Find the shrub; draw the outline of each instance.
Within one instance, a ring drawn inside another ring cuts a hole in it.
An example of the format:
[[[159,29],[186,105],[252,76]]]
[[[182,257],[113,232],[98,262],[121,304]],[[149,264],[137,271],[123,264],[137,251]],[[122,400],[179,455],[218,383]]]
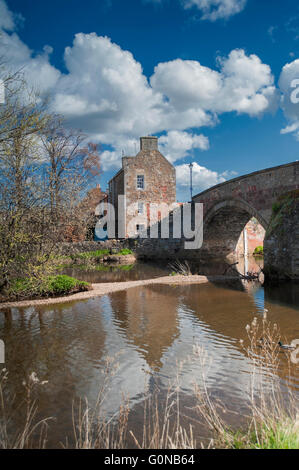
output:
[[[93,251],[80,253],[72,256],[73,260],[74,259],[78,258],[81,259],[100,258],[106,255],[109,255],[109,250],[107,249],[101,249],[103,250],[99,250]]]
[[[73,290],[76,289],[83,289],[88,287],[88,283],[81,281],[66,275],[59,275],[55,276],[51,276],[48,280],[48,283],[47,290],[49,293],[58,294],[63,294],[68,293]]]
[[[263,255],[264,251],[263,246],[258,246],[254,249],[254,253],[252,254],[257,255]]]
[[[46,276],[42,279],[31,278],[14,280],[9,288],[4,293],[4,298],[13,299],[17,299],[38,297],[42,297],[67,294],[76,291],[81,291],[88,290],[90,284],[65,275],[58,275],[54,276]]]
[[[128,249],[124,249],[120,250],[119,254],[122,255],[127,255],[132,254],[132,250]]]

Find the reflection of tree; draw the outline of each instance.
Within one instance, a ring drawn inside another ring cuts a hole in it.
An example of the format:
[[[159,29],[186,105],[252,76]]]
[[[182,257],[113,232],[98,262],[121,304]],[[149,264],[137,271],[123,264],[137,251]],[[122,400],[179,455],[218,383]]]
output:
[[[132,265],[113,265],[105,263],[98,265],[82,266],[78,268],[78,266],[65,268],[64,273],[72,277],[92,283],[107,282],[121,282],[148,279],[168,275],[169,269],[164,268],[154,265],[154,266],[137,262]]]
[[[178,297],[174,295],[171,289],[164,289],[163,286],[152,286],[152,287],[128,289],[127,291],[114,293],[111,296],[111,305],[113,309],[119,325],[125,333],[129,341],[134,343],[151,368],[158,371],[162,365],[163,354],[172,345],[174,341],[179,335],[178,321],[177,317],[178,301]]]
[[[41,416],[54,416],[58,420],[51,425],[53,439],[65,437],[67,431],[71,430],[71,408],[73,399],[77,396],[84,396],[89,379],[93,379],[94,373],[94,365],[101,362],[103,355],[106,336],[102,325],[99,304],[93,306],[91,301],[44,307],[36,307],[32,309],[22,309],[4,312],[4,319],[0,324],[0,337],[4,339],[6,347],[6,367],[9,372],[9,380],[8,385],[12,395],[16,395],[16,405],[24,398],[24,388],[22,383],[33,370],[43,380],[47,380],[48,384],[38,390],[39,411]],[[15,420],[21,419],[21,415],[16,414]]]

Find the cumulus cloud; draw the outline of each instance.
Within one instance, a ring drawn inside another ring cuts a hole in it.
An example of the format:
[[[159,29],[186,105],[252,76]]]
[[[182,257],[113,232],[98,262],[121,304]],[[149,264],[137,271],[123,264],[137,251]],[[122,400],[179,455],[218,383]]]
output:
[[[205,150],[209,150],[209,139],[202,134],[198,135],[191,133],[179,131],[171,131],[164,135],[159,138],[159,147],[161,151],[170,162],[174,162],[188,156],[193,149]]]
[[[99,36],[95,33],[86,34],[80,33],[76,34],[72,45],[65,48],[64,59],[66,72],[62,73],[51,64],[51,46],[45,46],[42,53],[36,54],[22,41],[15,31],[4,31],[3,20],[0,50],[0,56],[6,53],[14,70],[22,68],[30,85],[51,97],[50,104],[52,110],[65,116],[69,126],[81,129],[93,140],[108,145],[102,156],[104,169],[119,166],[123,150],[126,154],[135,154],[139,135],[164,134],[161,138],[161,144],[168,158],[173,162],[188,155],[194,149],[206,150],[210,147],[208,139],[197,131],[204,126],[213,126],[218,123],[220,114],[228,112],[245,113],[251,116],[258,116],[273,109],[277,95],[270,67],[262,62],[257,55],[246,55],[244,50],[235,49],[226,57],[218,59],[215,69],[206,67],[199,62],[179,59],[159,64],[155,67],[153,75],[149,79],[144,75],[141,64],[135,59],[131,52],[124,50],[107,37]],[[4,1],[0,0],[5,16],[6,29],[12,28],[12,17]],[[218,9],[222,2],[215,2]]]
[[[235,172],[226,171],[222,173],[218,173],[207,168],[199,165],[198,163],[194,163],[192,172],[193,180],[193,187],[195,192],[200,192],[212,186],[219,184],[236,175]],[[190,169],[188,164],[182,164],[176,166],[177,184],[183,189],[189,188],[190,182]]]
[[[219,19],[227,19],[232,16],[241,12],[245,7],[247,0],[182,0],[184,7],[187,8],[197,7],[202,13],[202,19],[206,20],[215,21]]]
[[[198,61],[183,60],[179,59],[169,62],[159,64],[155,69],[155,73],[151,78],[152,87],[166,96],[173,107],[181,111],[193,109],[200,109],[212,113],[221,113],[234,111],[256,116],[274,107],[277,101],[277,93],[270,67],[262,62],[256,55],[247,56],[244,50],[232,50],[227,58],[219,58],[218,63],[220,67],[220,72],[201,65]]]
[[[30,87],[41,93],[47,93],[53,89],[61,75],[60,71],[50,64],[49,60],[49,56],[53,49],[46,45],[42,53],[36,54],[23,42],[15,31],[8,31],[15,29],[14,16],[8,9],[4,1],[0,0],[0,34],[1,32],[0,43],[0,56],[3,60],[6,66],[9,66],[12,71],[22,71],[22,72]],[[1,16],[2,12],[5,16]]]
[[[11,31],[15,29],[15,22],[13,13],[9,10],[5,1],[4,0],[0,0],[0,29]]]

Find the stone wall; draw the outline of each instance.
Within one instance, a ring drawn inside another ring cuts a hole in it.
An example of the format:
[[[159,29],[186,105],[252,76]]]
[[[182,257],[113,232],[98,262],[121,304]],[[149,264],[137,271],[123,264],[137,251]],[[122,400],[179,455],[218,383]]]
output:
[[[128,234],[128,224],[138,215],[138,221],[134,222],[145,226],[149,225],[149,205],[165,203],[167,205],[174,203],[176,200],[176,176],[175,169],[158,150],[142,150],[134,157],[127,157],[123,158],[123,163],[125,178],[125,190],[127,207],[131,204],[136,204],[132,213],[127,212],[127,236]],[[144,189],[137,189],[137,175],[144,175]],[[143,204],[143,214],[138,214],[138,203]]]
[[[236,247],[241,233],[244,227],[252,217],[255,217],[265,230],[268,228],[272,213],[272,208],[282,196],[299,188],[299,161],[259,171],[233,179],[215,186],[199,194],[193,198],[194,202],[199,202],[203,204],[204,220],[204,244],[200,251],[202,257],[233,257],[236,251]]]
[[[105,249],[121,251],[120,250],[128,247],[136,254],[137,258],[146,260],[147,259],[151,260],[172,259],[180,256],[182,241],[178,239],[143,239],[138,239],[108,240],[99,242],[90,241],[71,243],[61,243],[57,245],[58,254],[69,256],[69,255]]]
[[[213,217],[216,211],[220,210],[222,205],[229,202],[237,209],[246,210],[250,217],[254,217],[266,228],[271,217],[272,211],[272,206],[280,196],[288,192],[299,188],[299,162],[295,162],[259,171],[233,179],[215,186],[193,197],[194,202],[200,202],[204,204],[204,217],[209,218]]]
[[[122,236],[136,235],[136,225],[143,225],[145,229],[150,224],[150,218],[149,205],[163,203],[168,206],[176,201],[176,174],[174,166],[158,151],[158,139],[155,137],[142,137],[140,140],[140,151],[136,156],[132,157],[127,156],[122,158],[122,168],[109,183],[109,200],[114,206],[117,219],[118,215],[118,195],[125,195],[127,208],[126,213],[126,220],[127,224],[125,232]],[[137,176],[144,176],[144,188],[137,188]],[[117,226],[116,237],[121,236]]]
[[[267,230],[264,243],[264,271],[266,275],[266,279],[292,279],[299,280],[299,190],[292,192],[281,198],[273,208],[272,216]]]
[[[119,251],[124,248],[129,248],[129,240],[116,240],[108,240],[99,242],[95,241],[87,241],[71,243],[60,243],[56,245],[57,252],[62,255],[68,256],[74,254],[82,253],[91,251],[95,251],[105,249],[111,249]]]

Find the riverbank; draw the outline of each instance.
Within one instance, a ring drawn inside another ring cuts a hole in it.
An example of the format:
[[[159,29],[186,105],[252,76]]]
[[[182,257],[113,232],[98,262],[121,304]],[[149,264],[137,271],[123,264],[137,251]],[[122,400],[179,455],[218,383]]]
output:
[[[158,284],[171,285],[198,284],[213,282],[223,282],[233,280],[241,280],[236,276],[213,276],[191,275],[189,276],[178,275],[174,276],[168,276],[151,279],[124,282],[118,283],[119,282],[107,283],[97,283],[91,284],[91,290],[80,292],[73,294],[64,296],[41,299],[27,300],[4,302],[0,303],[0,310],[16,307],[26,307],[42,305],[55,304],[68,302],[93,298],[119,291],[121,291],[136,287]]]

